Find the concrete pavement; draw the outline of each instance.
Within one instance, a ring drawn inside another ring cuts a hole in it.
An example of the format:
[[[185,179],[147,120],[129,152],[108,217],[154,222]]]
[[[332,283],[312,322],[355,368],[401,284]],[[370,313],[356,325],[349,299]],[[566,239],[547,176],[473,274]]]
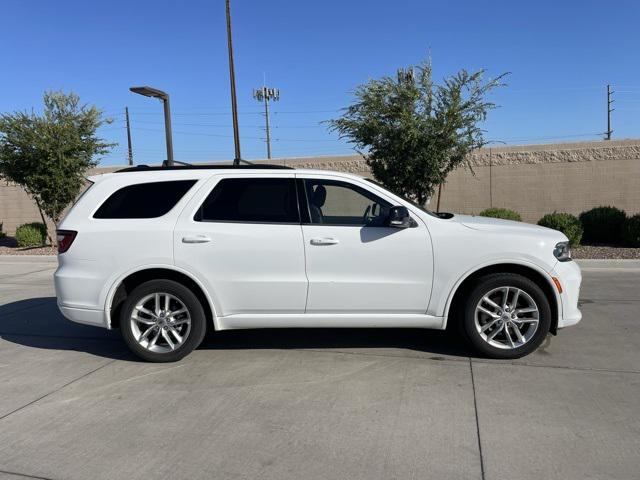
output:
[[[280,330],[219,332],[208,337],[202,347],[179,363],[160,365],[141,363],[129,354],[117,333],[69,323],[57,312],[51,281],[56,259],[0,257],[0,478],[95,479],[181,478],[190,479],[409,479],[632,479],[640,472],[640,263],[584,262],[583,322],[552,337],[533,355],[511,362],[478,359],[461,343],[442,332],[414,330]]]

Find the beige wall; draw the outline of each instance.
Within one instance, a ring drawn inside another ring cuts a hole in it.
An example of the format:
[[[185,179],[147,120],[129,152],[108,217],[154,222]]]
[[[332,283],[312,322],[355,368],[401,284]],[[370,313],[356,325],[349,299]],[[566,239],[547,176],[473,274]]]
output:
[[[490,206],[511,208],[519,212],[525,221],[536,222],[543,214],[558,210],[576,214],[598,205],[614,205],[631,213],[640,213],[640,140],[623,140],[563,144],[519,146],[482,149],[469,158],[476,176],[464,167],[450,174],[443,191],[441,210],[462,213],[477,213]],[[33,203],[20,188],[0,181],[0,222],[4,222],[4,231],[13,234],[17,226],[26,222],[41,220]],[[271,162],[304,168],[313,168],[346,171],[370,177],[369,170],[361,156],[355,156],[276,159]],[[113,171],[115,167],[96,169],[91,173]],[[434,209],[437,199],[432,199],[430,207]]]

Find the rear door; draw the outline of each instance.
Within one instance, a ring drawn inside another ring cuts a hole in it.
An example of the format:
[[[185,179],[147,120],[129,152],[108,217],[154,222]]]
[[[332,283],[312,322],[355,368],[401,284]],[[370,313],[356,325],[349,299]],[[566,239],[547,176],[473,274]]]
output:
[[[175,228],[174,239],[176,265],[198,273],[214,300],[218,315],[282,313],[304,313],[308,283],[305,273],[305,261],[294,175],[289,173],[242,174],[216,175],[205,188],[201,189],[183,212]]]
[[[306,313],[363,313],[422,314],[426,312],[431,293],[433,262],[430,237],[425,225],[418,218],[413,228],[396,228],[387,226],[388,212],[395,201],[367,188],[367,183],[345,178],[298,173],[299,190],[305,189],[309,215],[303,215],[303,231],[306,253],[306,266],[309,288]]]

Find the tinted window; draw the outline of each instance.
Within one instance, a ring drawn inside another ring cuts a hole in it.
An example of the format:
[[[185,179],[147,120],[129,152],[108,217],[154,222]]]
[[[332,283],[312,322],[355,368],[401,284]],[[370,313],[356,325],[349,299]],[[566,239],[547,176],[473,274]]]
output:
[[[299,223],[299,218],[296,191],[294,179],[278,178],[235,178],[221,180],[214,188],[201,207],[196,216],[195,221],[225,221],[248,222],[287,223]]]
[[[103,219],[144,218],[152,218],[159,217],[169,212],[191,187],[195,184],[197,180],[180,180],[139,184],[123,187],[112,194],[100,207],[94,215],[94,218]]]
[[[387,220],[391,204],[365,189],[355,185],[341,181],[306,179],[305,186],[311,219],[311,223],[335,225],[351,225],[384,226]]]

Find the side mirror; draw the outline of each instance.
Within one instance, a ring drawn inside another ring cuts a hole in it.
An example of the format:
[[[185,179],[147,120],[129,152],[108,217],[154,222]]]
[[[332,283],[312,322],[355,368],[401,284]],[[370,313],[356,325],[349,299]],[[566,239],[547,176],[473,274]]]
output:
[[[403,206],[392,206],[389,211],[388,224],[390,227],[401,228],[407,228],[411,227],[413,223],[407,208]]]

